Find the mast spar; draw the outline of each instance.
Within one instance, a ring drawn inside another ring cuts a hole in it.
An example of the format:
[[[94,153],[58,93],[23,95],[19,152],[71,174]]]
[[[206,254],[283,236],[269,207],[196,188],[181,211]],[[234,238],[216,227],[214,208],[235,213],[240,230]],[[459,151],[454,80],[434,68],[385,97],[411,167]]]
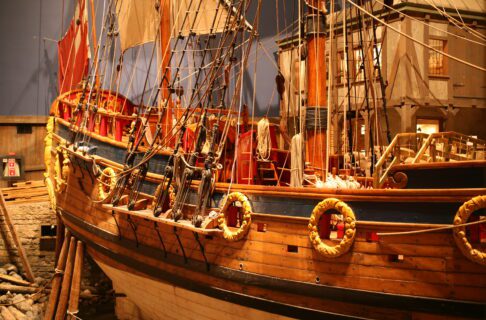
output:
[[[161,101],[167,100],[167,103],[165,112],[161,110],[162,114],[162,136],[167,136],[172,126],[171,120],[172,118],[172,102],[170,98],[170,93],[169,88],[171,75],[170,70],[170,61],[171,49],[170,45],[171,35],[170,20],[171,4],[171,0],[160,0],[160,38],[161,60],[161,64],[160,66],[161,70],[160,74],[164,77],[161,83]]]
[[[307,86],[308,90],[307,97],[307,104],[305,118],[305,128],[307,137],[306,152],[306,161],[311,163],[315,170],[316,174],[325,179],[326,165],[326,156],[327,112],[326,65],[325,55],[326,29],[326,22],[324,1],[318,0],[305,1],[308,5],[308,13],[305,22],[305,27],[307,42]]]

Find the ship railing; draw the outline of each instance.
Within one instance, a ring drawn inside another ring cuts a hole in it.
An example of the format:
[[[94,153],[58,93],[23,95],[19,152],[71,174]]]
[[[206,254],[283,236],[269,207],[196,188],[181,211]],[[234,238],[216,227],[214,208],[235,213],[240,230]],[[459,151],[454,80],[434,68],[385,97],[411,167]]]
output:
[[[374,167],[373,178],[373,184],[374,188],[382,188],[388,178],[388,174],[390,170],[394,165],[413,162],[417,154],[427,140],[429,135],[425,133],[398,133],[388,146]]]
[[[126,136],[125,127],[131,123],[136,117],[132,115],[123,114],[119,112],[110,111],[102,109],[99,109],[96,114],[90,113],[86,126],[86,130],[104,137],[110,138],[116,141],[123,141],[125,136]],[[75,116],[75,110],[78,106],[77,102],[66,99],[59,99],[59,110],[63,110],[57,113],[57,116],[68,122],[74,121],[75,125],[79,127],[82,125],[82,112]],[[89,108],[94,104],[88,104]],[[85,107],[83,106],[83,111]],[[76,117],[76,119],[72,118]]]
[[[486,141],[456,132],[442,132],[438,133],[434,133],[429,136],[422,147],[418,152],[412,163],[439,162],[464,161],[471,160],[485,160],[486,156]]]

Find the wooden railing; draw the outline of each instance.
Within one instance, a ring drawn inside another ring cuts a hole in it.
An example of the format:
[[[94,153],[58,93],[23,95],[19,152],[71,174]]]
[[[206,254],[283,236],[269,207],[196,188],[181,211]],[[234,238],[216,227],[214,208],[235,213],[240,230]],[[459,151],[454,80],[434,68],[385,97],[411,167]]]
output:
[[[124,131],[124,127],[131,123],[135,118],[134,116],[117,113],[101,109],[95,114],[90,112],[86,127],[87,131],[99,134],[100,136],[112,138],[116,141],[121,141],[126,134]],[[57,115],[66,121],[70,122],[74,116],[77,103],[64,99],[59,100],[59,105],[62,111]],[[74,122],[77,126],[81,126],[82,116],[82,112],[79,112]],[[85,105],[82,110],[84,112]]]
[[[455,132],[441,132],[429,135],[424,133],[401,133],[396,136],[387,148],[375,166],[373,176],[373,184],[374,188],[381,188],[388,178],[389,171],[394,165],[408,163],[441,162],[476,160],[486,160],[486,141]]]
[[[411,163],[415,158],[417,153],[422,147],[429,135],[424,133],[401,133],[396,135],[374,167],[373,178],[373,184],[374,188],[381,188],[387,180],[389,171],[394,165],[402,163]]]
[[[430,162],[443,162],[454,161],[477,160],[484,160],[486,151],[486,141],[455,132],[443,132],[431,134],[428,138],[413,160],[413,163]]]

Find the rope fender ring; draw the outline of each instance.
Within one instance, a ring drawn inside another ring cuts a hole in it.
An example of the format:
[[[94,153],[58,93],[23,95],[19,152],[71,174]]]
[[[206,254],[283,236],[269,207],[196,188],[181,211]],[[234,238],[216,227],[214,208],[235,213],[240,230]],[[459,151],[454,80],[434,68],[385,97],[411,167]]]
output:
[[[70,162],[69,157],[66,151],[61,149],[58,145],[57,152],[56,156],[54,170],[55,168],[55,178],[56,184],[55,188],[56,192],[62,193],[65,189],[67,184],[67,180],[70,172],[69,164]],[[61,154],[63,159],[61,163]]]
[[[98,199],[100,200],[104,200],[109,196],[111,192],[115,187],[117,182],[116,175],[114,169],[110,167],[107,167],[102,170],[102,173],[98,181]],[[109,188],[106,191],[105,188]]]
[[[223,236],[226,240],[231,241],[238,241],[244,238],[249,231],[252,220],[251,219],[252,210],[251,205],[247,197],[243,194],[239,192],[233,192],[228,195],[223,201],[223,203],[218,220],[219,227],[223,230]],[[243,220],[239,228],[235,230],[230,229],[227,224],[227,220],[226,213],[229,207],[236,202],[240,202],[242,206],[237,208],[243,215]]]
[[[314,248],[322,255],[329,258],[336,258],[348,252],[352,244],[353,244],[356,232],[356,219],[353,210],[344,202],[335,198],[329,198],[322,201],[314,207],[308,226],[310,240]],[[344,225],[344,235],[339,244],[332,246],[325,244],[319,235],[318,226],[321,216],[330,210],[335,210],[343,215]]]
[[[478,210],[486,208],[486,195],[481,195],[473,198],[463,204],[458,210],[454,218],[453,224],[458,227],[454,228],[453,231],[454,238],[457,245],[463,254],[470,260],[474,262],[478,263],[482,265],[486,265],[486,252],[473,248],[471,244],[467,238],[466,230],[466,226],[457,226],[462,224],[467,223],[472,213]]]

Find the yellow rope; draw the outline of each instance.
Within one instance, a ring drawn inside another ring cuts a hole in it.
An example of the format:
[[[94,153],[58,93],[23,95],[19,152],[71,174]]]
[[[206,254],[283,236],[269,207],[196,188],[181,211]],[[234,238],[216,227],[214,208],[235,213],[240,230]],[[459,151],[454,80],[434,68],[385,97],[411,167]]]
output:
[[[377,236],[389,236],[406,235],[419,234],[433,232],[458,228],[466,226],[475,225],[479,224],[486,223],[486,220],[478,220],[480,221],[476,221],[462,224],[454,225],[450,225],[442,227],[433,228],[421,230],[409,231],[400,232],[382,233],[377,233]]]

